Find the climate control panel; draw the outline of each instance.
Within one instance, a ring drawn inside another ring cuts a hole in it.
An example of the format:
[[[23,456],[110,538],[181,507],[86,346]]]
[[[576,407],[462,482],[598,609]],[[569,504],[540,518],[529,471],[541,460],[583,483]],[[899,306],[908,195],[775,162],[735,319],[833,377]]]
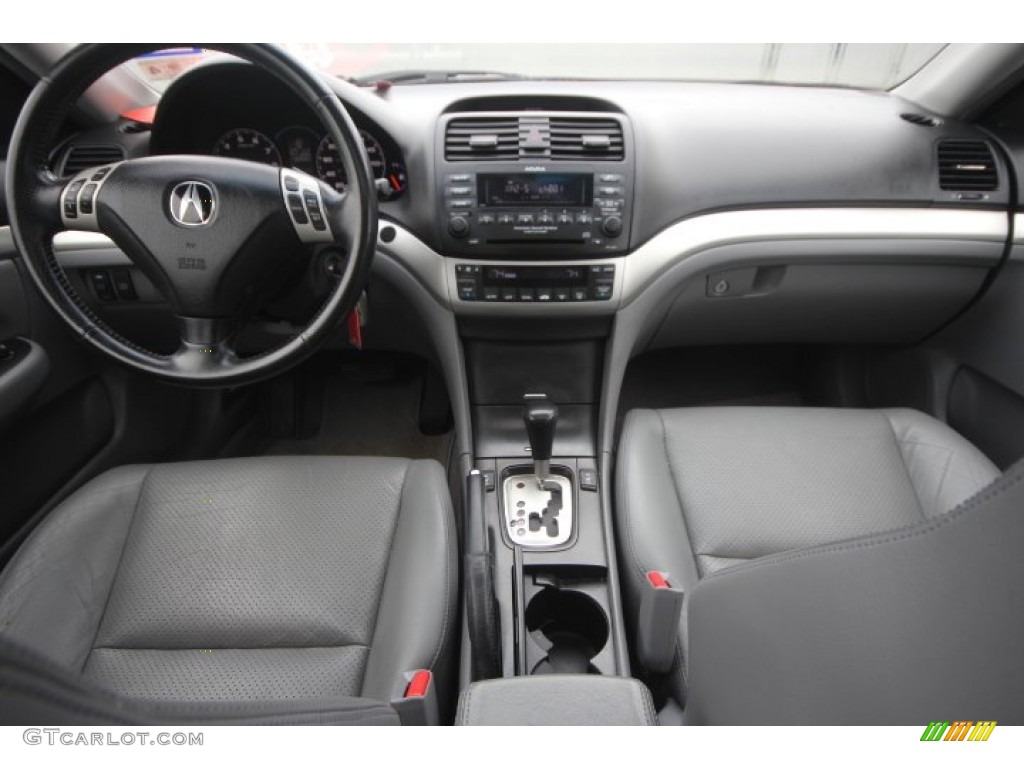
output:
[[[614,263],[545,266],[495,264],[456,263],[455,268],[455,289],[458,301],[503,304],[564,304],[584,302],[609,302],[614,294],[616,267]]]

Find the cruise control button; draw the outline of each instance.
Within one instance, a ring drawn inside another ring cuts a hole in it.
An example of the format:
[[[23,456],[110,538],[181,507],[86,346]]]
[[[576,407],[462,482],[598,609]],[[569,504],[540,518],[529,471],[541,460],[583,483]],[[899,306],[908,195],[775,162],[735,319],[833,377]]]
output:
[[[110,166],[99,170],[92,175],[90,180],[96,182],[100,181],[108,175],[111,170]]]
[[[295,177],[286,176],[285,179],[285,189],[290,192],[295,192],[299,191],[300,186],[298,181]]]

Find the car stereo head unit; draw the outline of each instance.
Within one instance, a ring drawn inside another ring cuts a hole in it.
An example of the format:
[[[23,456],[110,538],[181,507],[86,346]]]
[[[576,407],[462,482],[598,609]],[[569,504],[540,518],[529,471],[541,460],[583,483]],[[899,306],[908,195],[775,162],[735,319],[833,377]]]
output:
[[[578,133],[566,140],[557,131],[559,115],[535,116],[526,112],[473,118],[471,125],[456,155],[443,139],[438,153],[438,219],[444,255],[478,258],[518,258],[533,259],[598,258],[620,254],[628,251],[633,183],[631,152],[625,152],[626,122],[622,115],[614,116],[614,124],[623,128],[622,148],[614,159],[599,150],[609,138],[586,127],[593,117],[571,117]],[[506,125],[518,125],[517,132],[506,139],[491,133],[491,119],[496,132]],[[564,141],[579,143],[570,160],[565,158]],[[454,116],[450,121],[470,122],[463,117]]]

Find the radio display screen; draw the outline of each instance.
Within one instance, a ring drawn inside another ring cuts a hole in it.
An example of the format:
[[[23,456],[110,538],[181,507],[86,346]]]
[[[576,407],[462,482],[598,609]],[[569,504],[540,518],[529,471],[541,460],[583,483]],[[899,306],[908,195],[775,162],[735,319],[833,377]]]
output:
[[[478,204],[483,207],[541,206],[590,207],[593,203],[592,175],[575,173],[505,174],[486,174],[478,174]]]

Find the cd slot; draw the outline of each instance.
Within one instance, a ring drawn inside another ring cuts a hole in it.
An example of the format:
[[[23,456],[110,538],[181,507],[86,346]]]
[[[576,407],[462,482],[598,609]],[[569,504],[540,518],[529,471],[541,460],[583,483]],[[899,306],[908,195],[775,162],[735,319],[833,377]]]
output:
[[[563,245],[577,245],[584,242],[584,238],[550,238],[538,237],[536,238],[530,238],[528,242],[532,244]],[[485,243],[495,245],[522,245],[524,242],[524,238],[488,238]]]

